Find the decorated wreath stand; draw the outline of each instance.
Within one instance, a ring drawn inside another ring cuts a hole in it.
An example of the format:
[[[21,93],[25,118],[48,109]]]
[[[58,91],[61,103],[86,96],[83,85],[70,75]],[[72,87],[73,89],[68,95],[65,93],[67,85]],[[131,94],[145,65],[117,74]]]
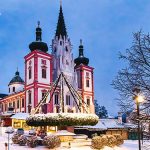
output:
[[[88,105],[83,101],[81,96],[80,95],[68,81],[64,74],[63,75],[63,71],[52,85],[48,91],[44,96],[34,110],[33,108],[30,115],[26,120],[27,125],[37,127],[45,127],[46,130],[46,126],[57,126],[58,128],[58,130],[66,130],[66,127],[75,126],[95,125],[98,123],[98,116],[94,114],[89,114],[88,111]],[[50,113],[44,114],[42,111],[42,105],[45,103],[50,103],[53,97],[55,91],[59,84],[60,88],[60,100],[59,113]],[[64,83],[66,84],[76,104],[77,113],[69,113],[64,111]],[[47,98],[50,93],[50,101],[47,101]]]

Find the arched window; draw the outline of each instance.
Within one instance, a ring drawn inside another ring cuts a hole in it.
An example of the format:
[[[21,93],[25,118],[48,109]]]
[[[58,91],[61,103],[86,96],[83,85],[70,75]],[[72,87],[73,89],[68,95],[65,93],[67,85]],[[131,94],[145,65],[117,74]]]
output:
[[[87,98],[87,105],[90,106],[90,98]]]
[[[58,105],[58,94],[57,92],[54,96],[54,104],[57,105]]]
[[[22,99],[22,109],[24,106],[24,99]]]
[[[86,79],[86,87],[89,87],[89,79]]]
[[[31,104],[31,91],[28,91],[28,104]]]
[[[13,92],[15,92],[15,87],[13,87]]]
[[[46,79],[46,68],[44,68],[46,67],[42,68],[42,78]]]
[[[33,78],[32,77],[31,65],[29,68],[29,79]]]
[[[17,108],[19,108],[19,100],[17,100]]]

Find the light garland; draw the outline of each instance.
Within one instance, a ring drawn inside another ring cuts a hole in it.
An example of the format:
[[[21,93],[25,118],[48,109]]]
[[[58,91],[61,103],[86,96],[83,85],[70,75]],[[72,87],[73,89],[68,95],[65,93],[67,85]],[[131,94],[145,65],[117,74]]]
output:
[[[93,114],[77,113],[50,113],[46,114],[37,114],[29,116],[26,120],[27,125],[32,126],[80,126],[91,125],[93,126],[97,124],[99,119],[97,115]]]

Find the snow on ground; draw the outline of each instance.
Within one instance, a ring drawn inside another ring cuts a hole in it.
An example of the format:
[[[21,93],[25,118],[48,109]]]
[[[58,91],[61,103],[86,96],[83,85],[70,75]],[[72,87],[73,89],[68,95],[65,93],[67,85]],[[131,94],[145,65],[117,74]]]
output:
[[[89,139],[88,141],[84,142],[77,141],[73,142],[71,142],[71,148],[68,148],[68,143],[62,143],[61,147],[55,150],[68,150],[66,149],[75,150],[92,150],[91,146],[90,148],[91,142]],[[126,140],[123,145],[122,145],[118,147],[111,148],[107,147],[106,147],[102,150],[137,150],[138,148],[138,141],[136,141]],[[10,139],[10,150],[28,150],[26,149],[31,150],[48,150],[48,148],[46,148],[43,146],[39,146],[35,148],[30,148],[27,146],[21,146],[14,144],[13,145]],[[4,133],[4,130],[3,132],[1,128],[0,137],[0,150],[4,150],[5,148],[4,143],[6,142],[7,144],[7,134]]]

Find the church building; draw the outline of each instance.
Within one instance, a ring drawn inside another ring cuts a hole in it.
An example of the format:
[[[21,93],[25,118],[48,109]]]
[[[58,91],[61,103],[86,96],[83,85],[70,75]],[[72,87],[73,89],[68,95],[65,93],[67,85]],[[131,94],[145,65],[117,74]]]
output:
[[[84,48],[81,40],[80,39],[79,52],[79,56],[74,59],[72,51],[72,44],[67,32],[63,12],[61,4],[60,8],[56,32],[51,44],[53,48],[49,54],[47,43],[42,41],[42,29],[40,26],[40,21],[36,29],[36,40],[29,44],[29,50],[28,54],[24,57],[25,63],[24,73],[25,75],[25,79],[21,78],[18,69],[11,80],[8,85],[8,94],[0,94],[0,109],[2,114],[5,114],[10,111],[13,111],[13,113],[23,112],[24,113],[30,113],[32,109],[36,107],[40,101],[49,90],[51,86],[61,73],[62,72],[76,91],[77,91],[82,98],[82,102],[88,107],[88,113],[95,113],[94,104],[94,86],[93,77],[94,79],[93,72],[94,68],[89,65],[89,59],[84,56]],[[65,112],[78,112],[76,105],[70,92],[66,84],[64,84],[64,102]],[[60,89],[59,85],[58,85],[53,96],[52,101],[46,105],[46,112],[52,112],[59,113],[60,101]],[[50,95],[46,98],[50,100]]]

